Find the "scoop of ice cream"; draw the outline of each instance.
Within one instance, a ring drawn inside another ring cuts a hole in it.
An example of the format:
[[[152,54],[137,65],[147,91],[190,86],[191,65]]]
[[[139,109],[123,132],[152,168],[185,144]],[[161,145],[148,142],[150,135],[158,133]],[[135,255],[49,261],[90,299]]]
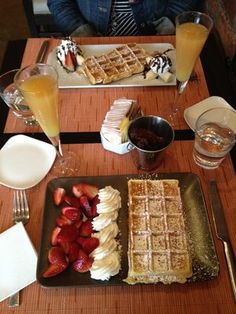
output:
[[[66,69],[69,72],[74,72],[80,66],[81,66],[84,61],[84,59],[82,55],[82,52],[78,45],[74,40],[69,37],[70,38],[63,39],[61,43],[57,48],[56,53],[57,58],[62,67]]]
[[[152,71],[157,74],[165,73],[170,71],[172,64],[171,60],[167,55],[166,53],[161,53],[163,54],[159,54],[151,58],[149,62],[149,66]]]

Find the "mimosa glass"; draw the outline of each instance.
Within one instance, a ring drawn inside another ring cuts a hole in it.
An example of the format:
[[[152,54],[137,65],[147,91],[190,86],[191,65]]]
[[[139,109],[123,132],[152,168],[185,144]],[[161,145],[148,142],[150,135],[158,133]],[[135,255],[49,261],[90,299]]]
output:
[[[176,17],[176,71],[177,87],[177,91],[172,112],[170,117],[174,118],[179,109],[180,102],[181,98],[180,97],[186,87],[197,60],[207,39],[210,32],[213,26],[213,20],[207,15],[203,13],[199,12],[191,11],[181,13],[181,14]]]
[[[44,132],[54,146],[59,157],[54,166],[54,175],[72,175],[77,171],[76,158],[75,154],[71,152],[62,152],[60,137],[59,115],[58,104],[58,74],[54,67],[46,64],[33,64],[18,71],[15,77],[15,83],[24,97],[24,98]]]

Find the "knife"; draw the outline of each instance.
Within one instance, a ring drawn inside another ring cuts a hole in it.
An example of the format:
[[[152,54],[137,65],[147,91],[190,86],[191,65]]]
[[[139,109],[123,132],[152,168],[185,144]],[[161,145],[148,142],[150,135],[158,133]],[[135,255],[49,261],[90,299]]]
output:
[[[46,53],[49,45],[49,40],[45,40],[42,44],[39,51],[37,56],[36,59],[36,63],[42,63],[44,59]]]
[[[225,255],[227,263],[230,279],[234,297],[235,303],[236,301],[236,261],[232,246],[230,240],[227,226],[222,205],[219,194],[216,182],[217,181],[211,180],[208,186],[211,205],[213,216],[214,223],[217,237],[223,242]]]

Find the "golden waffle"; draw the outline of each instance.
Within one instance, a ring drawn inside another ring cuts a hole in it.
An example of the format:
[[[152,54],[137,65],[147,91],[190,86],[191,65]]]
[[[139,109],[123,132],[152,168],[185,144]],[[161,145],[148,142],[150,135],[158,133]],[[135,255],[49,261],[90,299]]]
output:
[[[106,84],[128,77],[132,76],[134,74],[142,72],[144,69],[146,54],[145,50],[135,44],[129,44],[118,47],[107,54],[104,54],[100,56],[91,56],[85,59],[83,66],[83,70],[85,74],[88,78],[92,84]]]
[[[128,184],[129,202],[129,227],[128,250],[128,257],[129,267],[128,276],[125,280],[128,284],[143,283],[153,283],[162,282],[166,284],[174,282],[184,283],[188,278],[192,276],[192,267],[186,232],[181,198],[178,180],[129,180]]]

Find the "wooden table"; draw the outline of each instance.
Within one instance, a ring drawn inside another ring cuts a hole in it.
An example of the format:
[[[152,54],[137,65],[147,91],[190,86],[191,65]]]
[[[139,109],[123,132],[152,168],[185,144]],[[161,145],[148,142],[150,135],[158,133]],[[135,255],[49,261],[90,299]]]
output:
[[[166,157],[157,172],[192,172],[199,176],[209,213],[209,217],[214,240],[220,264],[220,272],[217,278],[207,282],[198,282],[190,284],[174,284],[166,286],[162,284],[152,285],[123,286],[87,288],[62,288],[44,289],[36,282],[21,291],[21,306],[14,309],[9,309],[7,299],[0,304],[0,313],[137,313],[236,313],[236,308],[231,288],[222,244],[215,235],[207,190],[208,179],[216,179],[223,205],[233,247],[236,251],[236,235],[235,231],[236,213],[235,207],[236,201],[236,180],[235,173],[231,159],[229,155],[218,169],[209,171],[199,168],[192,159],[193,135],[183,118],[183,109],[178,116],[178,123],[176,129],[176,139],[168,151]],[[116,98],[125,97],[138,100],[146,114],[160,115],[167,117],[168,109],[174,96],[175,87],[136,87],[132,88],[105,88],[60,90],[60,104],[62,136],[64,149],[68,148],[78,153],[82,162],[77,176],[88,176],[130,174],[139,174],[132,162],[130,154],[118,155],[104,150],[99,141],[99,132],[103,119],[111,104]],[[40,233],[46,185],[53,176],[49,173],[47,177],[36,186],[27,191],[31,213],[31,217],[26,229],[36,249],[39,250]],[[200,61],[196,65],[198,81],[190,82],[184,95],[182,109],[186,108],[209,96],[208,90]],[[168,36],[158,37],[95,38],[81,38],[77,40],[82,44],[97,44],[135,42],[139,43],[164,42],[174,43],[174,37]],[[12,199],[13,193],[11,189],[1,186],[0,233],[12,225]],[[18,121],[9,113],[2,136],[8,137],[15,133],[23,133],[38,137],[42,136],[40,127],[27,128]],[[43,39],[29,39],[26,47],[21,66],[33,62]],[[50,50],[58,44],[58,40],[50,39]],[[1,258],[5,254],[1,251]]]

